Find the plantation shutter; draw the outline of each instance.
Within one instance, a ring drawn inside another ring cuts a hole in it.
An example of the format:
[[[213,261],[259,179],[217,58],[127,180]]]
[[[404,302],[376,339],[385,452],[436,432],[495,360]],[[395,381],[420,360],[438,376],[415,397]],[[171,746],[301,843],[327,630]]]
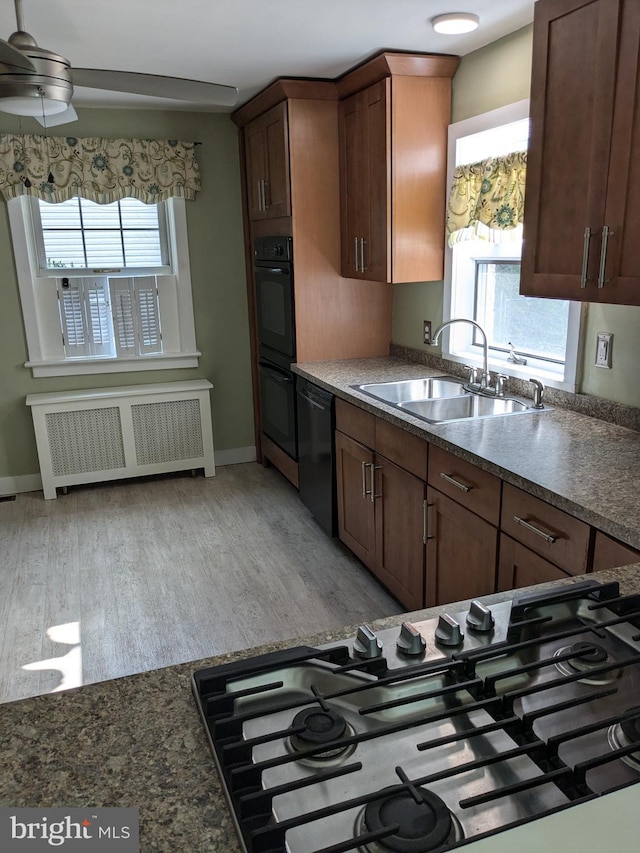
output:
[[[83,294],[82,290],[81,279],[56,279],[58,292],[59,306],[63,337],[65,355],[71,357],[88,355],[87,338],[84,317]]]
[[[133,279],[129,278],[110,279],[110,285],[112,296],[112,309],[117,355],[136,355],[136,329],[134,315]]]
[[[94,356],[111,356],[113,351],[111,327],[109,315],[110,311],[108,280],[104,277],[96,277],[83,279],[90,354]]]
[[[134,279],[134,289],[137,300],[139,324],[139,338],[140,354],[155,353],[162,352],[162,344],[158,303],[158,290],[155,276],[147,276]]]

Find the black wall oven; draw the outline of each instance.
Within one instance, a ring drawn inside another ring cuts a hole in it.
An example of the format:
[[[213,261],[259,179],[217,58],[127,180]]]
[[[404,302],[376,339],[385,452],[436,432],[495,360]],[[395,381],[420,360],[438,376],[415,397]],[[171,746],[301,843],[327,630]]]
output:
[[[267,436],[293,459],[297,461],[298,453],[295,376],[289,367],[295,359],[295,322],[292,254],[292,241],[289,236],[257,237],[254,243],[254,269],[257,327],[259,347],[259,373],[262,431]]]

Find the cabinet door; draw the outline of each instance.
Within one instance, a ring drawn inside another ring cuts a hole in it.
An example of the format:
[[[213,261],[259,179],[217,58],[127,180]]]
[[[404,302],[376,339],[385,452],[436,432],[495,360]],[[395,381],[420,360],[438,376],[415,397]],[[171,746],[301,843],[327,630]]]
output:
[[[592,571],[598,571],[628,565],[635,563],[640,562],[640,552],[623,543],[613,539],[600,531],[596,531],[594,553]]]
[[[531,99],[531,135],[528,157],[521,283],[520,292],[525,295],[556,297],[592,301],[596,299],[609,158],[616,71],[619,0],[540,0],[535,5]]]
[[[248,124],[245,129],[245,152],[249,219],[254,220],[287,216],[291,214],[287,105],[284,101]]]
[[[263,183],[267,172],[264,134],[261,117],[249,123],[244,130],[245,138],[245,154],[247,183],[248,213],[250,221],[265,218],[266,214],[263,203]]]
[[[263,118],[264,135],[266,156],[266,169],[264,195],[267,219],[291,215],[290,194],[290,181],[287,106],[286,102],[282,102],[267,112]]]
[[[564,579],[568,579],[569,575],[539,555],[504,534],[501,534],[497,590],[504,591],[529,586],[540,583]]]
[[[636,2],[625,2],[620,30],[618,77],[615,100],[606,208],[604,222],[611,231],[602,265],[603,280],[594,301],[625,304],[640,304],[640,201],[640,159],[637,154],[640,149],[640,5]]]
[[[426,573],[426,606],[440,605],[489,594],[495,591],[498,530],[490,524],[454,501],[429,486],[427,492],[428,507]]]
[[[341,207],[341,271],[343,276],[349,278],[362,278],[361,267],[361,242],[367,229],[366,214],[369,204],[368,162],[367,149],[368,145],[366,116],[364,106],[364,93],[358,93],[340,102],[339,110]]]
[[[390,103],[390,79],[386,78],[366,90],[363,94],[364,99],[363,106],[366,124],[367,148],[363,154],[363,159],[367,167],[366,181],[368,186],[368,191],[362,201],[365,224],[362,258],[364,268],[363,277],[368,280],[386,282],[391,280],[391,271],[388,264],[391,229],[390,189],[391,175],[391,144],[390,140],[391,126],[389,111]]]
[[[339,538],[366,566],[373,570],[375,563],[375,505],[371,498],[372,470],[374,455],[372,451],[340,432],[336,431],[337,495]]]
[[[373,571],[380,580],[404,606],[411,610],[419,609],[424,606],[424,511],[425,483],[382,457],[376,457],[374,475],[376,519],[376,559]]]

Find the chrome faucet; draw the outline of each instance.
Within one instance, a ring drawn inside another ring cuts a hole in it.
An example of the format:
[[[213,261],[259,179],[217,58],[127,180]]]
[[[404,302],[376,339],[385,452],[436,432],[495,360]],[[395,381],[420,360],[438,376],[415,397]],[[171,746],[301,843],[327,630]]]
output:
[[[464,318],[455,318],[444,322],[437,328],[433,335],[432,341],[435,346],[441,333],[446,327],[452,324],[460,322],[470,324],[480,331],[483,337],[483,369],[479,385],[479,389],[489,393],[493,390],[490,385],[490,376],[488,368],[488,342],[486,334],[482,327],[475,321]],[[473,372],[472,375],[471,386],[478,386],[473,381]]]
[[[538,379],[531,378],[529,381],[533,384],[534,388],[532,408],[537,409],[543,409],[544,407],[543,401],[544,393],[544,385]]]

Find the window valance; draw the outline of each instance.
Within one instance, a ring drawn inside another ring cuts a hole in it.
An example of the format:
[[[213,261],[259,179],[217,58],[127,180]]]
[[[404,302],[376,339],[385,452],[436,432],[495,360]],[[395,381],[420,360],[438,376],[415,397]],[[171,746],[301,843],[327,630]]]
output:
[[[173,140],[107,139],[96,137],[47,137],[40,135],[0,134],[0,191],[6,200],[23,195],[32,195],[49,202],[60,202],[79,196],[101,204],[109,203],[125,197],[134,197],[146,203],[155,203],[174,197],[193,199],[200,188],[200,175],[195,153],[195,143]]]
[[[450,245],[465,239],[483,239],[500,243],[508,231],[512,231],[513,237],[520,236],[520,229],[516,228],[523,222],[527,152],[515,152],[507,155],[488,159],[477,163],[457,166],[454,173],[447,211],[447,230]]]

